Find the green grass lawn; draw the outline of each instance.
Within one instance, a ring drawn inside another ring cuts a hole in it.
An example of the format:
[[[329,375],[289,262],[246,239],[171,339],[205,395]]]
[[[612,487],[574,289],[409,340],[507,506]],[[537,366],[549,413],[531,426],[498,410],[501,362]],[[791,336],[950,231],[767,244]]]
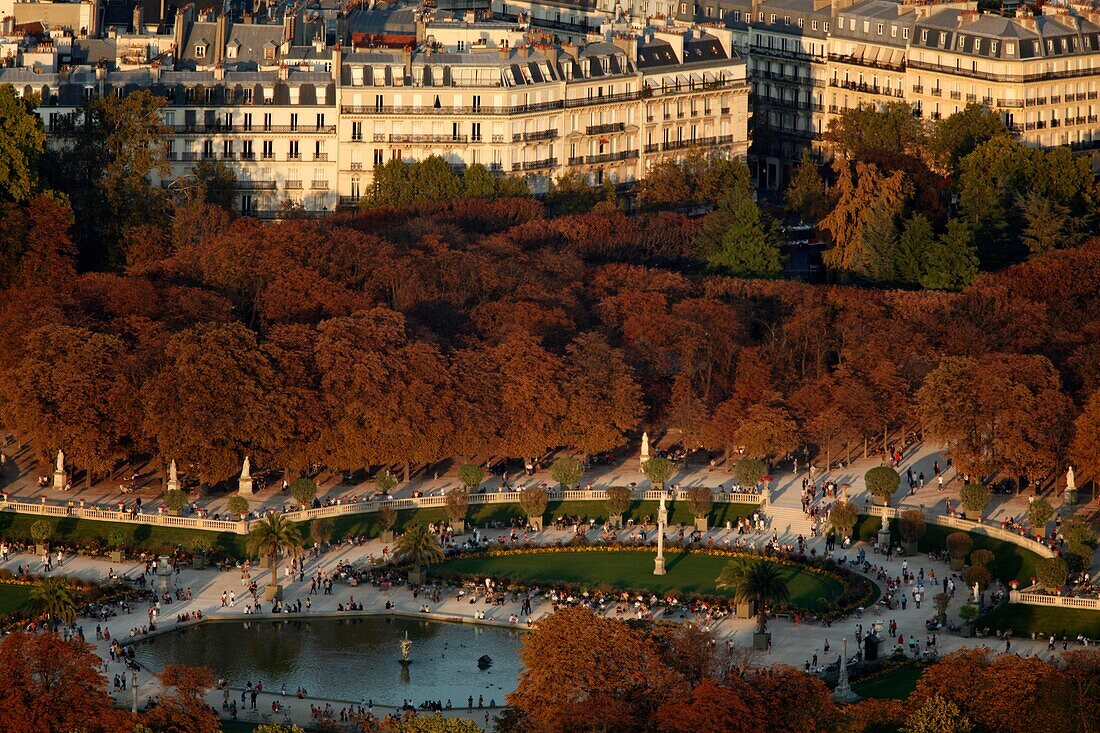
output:
[[[862,697],[867,698],[900,700],[908,697],[914,690],[923,670],[921,666],[916,664],[906,664],[896,669],[864,683],[858,683],[853,686],[853,691]]]
[[[0,584],[0,617],[13,611],[20,610],[28,604],[32,590],[30,586],[5,584]]]
[[[1033,633],[1046,637],[1053,633],[1059,640],[1064,634],[1072,640],[1080,633],[1092,639],[1100,639],[1100,612],[1089,610],[1058,608],[1009,603],[1000,606],[979,618],[975,623],[977,627],[988,627],[993,630],[1002,630],[1010,627],[1015,635],[1029,637]]]
[[[675,553],[667,556],[666,576],[653,576],[654,552],[613,551],[609,552],[588,552],[466,557],[447,561],[433,568],[431,573],[444,576],[454,574],[514,579],[532,583],[557,581],[591,586],[604,585],[621,588],[652,590],[662,592],[675,589],[688,594],[725,594],[715,588],[715,580],[727,562],[728,558],[686,553]],[[818,598],[837,599],[843,590],[841,583],[830,577],[784,564],[781,568],[788,582],[792,606],[816,610]]]
[[[120,530],[126,538],[126,545],[160,552],[181,545],[188,549],[192,541],[198,537],[213,539],[216,547],[231,554],[242,555],[244,550],[245,536],[227,532],[218,533],[205,531],[150,525],[81,519],[76,517],[52,517],[4,511],[0,513],[0,538],[31,540],[31,526],[38,521],[44,521],[52,526],[50,542],[72,544],[85,544],[94,539],[102,546],[106,546],[108,537],[116,530]]]
[[[1030,585],[1030,579],[1034,576],[1037,563],[1042,559],[1037,553],[1012,543],[986,536],[970,532],[968,534],[973,542],[973,550],[986,549],[994,553],[995,559],[989,568],[995,577],[1005,582],[1017,579],[1025,586]],[[928,523],[926,527],[926,533],[917,544],[920,552],[938,551],[946,548],[946,536],[960,530]],[[881,518],[861,515],[853,533],[861,540],[873,542],[881,525]],[[900,537],[897,520],[891,520],[891,535],[895,540]]]

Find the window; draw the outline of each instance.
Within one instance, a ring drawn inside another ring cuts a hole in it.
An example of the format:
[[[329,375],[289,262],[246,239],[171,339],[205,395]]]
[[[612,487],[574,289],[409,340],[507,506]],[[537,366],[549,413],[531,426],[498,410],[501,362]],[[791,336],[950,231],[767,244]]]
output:
[[[196,58],[205,58],[205,54],[206,48],[204,45],[197,45],[195,48],[195,54]]]
[[[245,104],[252,104],[254,91],[252,88],[247,88],[243,90],[243,100]]]
[[[906,27],[902,29],[903,37],[903,39],[909,39],[909,29]]]
[[[990,42],[991,52],[992,55],[996,55],[998,48],[998,41],[994,40]]]
[[[921,33],[921,41],[923,42],[927,42],[928,38],[928,30],[922,30]]]
[[[812,30],[817,31],[819,27],[819,21],[815,19],[811,21],[811,26]]]
[[[1049,53],[1053,53],[1053,41],[1051,40],[1047,40],[1046,44],[1047,52]]]
[[[460,53],[461,52],[465,50],[465,41],[461,40],[460,39],[457,43],[457,49]]]
[[[1011,56],[1015,54],[1015,43],[1006,43],[1005,47],[1005,51],[1006,55]]]
[[[352,141],[362,141],[362,122],[352,122],[351,133],[351,137]]]
[[[245,131],[251,131],[252,127],[252,113],[245,113],[244,116],[244,123],[243,121]]]
[[[481,123],[472,123],[471,128],[471,140],[475,142],[480,142],[482,138],[481,131]]]
[[[374,149],[373,154],[373,161],[375,166],[383,165],[384,160],[383,155],[383,151],[380,149]]]
[[[264,56],[265,60],[272,61],[275,59],[275,46],[267,46],[264,51]]]
[[[803,28],[804,26],[804,19],[800,17],[797,21],[797,24],[799,28]]]
[[[979,53],[981,49],[981,39],[979,38],[975,38],[974,43],[974,51],[975,53]]]
[[[288,159],[300,159],[299,140],[289,140]]]
[[[828,33],[830,29],[830,24],[828,21],[824,21],[826,22],[823,22],[823,32]]]
[[[769,15],[769,23],[773,25],[776,24],[777,20],[777,15],[773,13]]]
[[[734,13],[734,21],[736,22],[740,22],[741,20],[741,13],[739,10],[735,10]]]
[[[849,21],[849,30],[854,32],[856,29],[856,19],[852,17]]]
[[[877,33],[877,35],[883,35],[884,25],[883,23],[877,23],[876,29]]]
[[[290,131],[298,131],[298,113],[292,113],[290,117]]]
[[[262,147],[262,157],[269,160],[274,158],[273,147],[273,140],[264,140]]]
[[[264,131],[270,131],[272,128],[272,113],[264,113]]]
[[[680,14],[687,14],[687,4],[685,3],[681,3],[680,8],[681,8],[680,12],[682,13]]]
[[[758,22],[763,23],[764,21],[764,13],[765,12],[761,11],[758,14]]]
[[[790,16],[784,16],[784,25],[786,26],[790,26],[790,22],[791,20]]]
[[[316,126],[318,130],[322,130],[325,126],[325,113],[318,113],[316,116]]]
[[[964,48],[966,40],[966,36],[960,34],[958,38],[958,43],[957,47],[960,49]]]

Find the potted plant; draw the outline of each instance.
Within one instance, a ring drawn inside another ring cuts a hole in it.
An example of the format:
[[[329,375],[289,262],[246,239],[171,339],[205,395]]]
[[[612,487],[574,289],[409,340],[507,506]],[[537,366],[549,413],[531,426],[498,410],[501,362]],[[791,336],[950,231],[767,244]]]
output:
[[[252,556],[263,558],[271,566],[272,572],[271,580],[265,588],[264,599],[268,601],[282,598],[282,588],[278,581],[279,560],[281,556],[289,556],[300,552],[304,546],[300,529],[279,512],[273,512],[268,514],[264,520],[253,525],[247,537],[247,550]]]
[[[458,477],[465,489],[471,492],[476,492],[478,488],[485,478],[485,471],[481,466],[473,463],[466,463],[458,467]]]
[[[934,598],[934,603],[937,613],[937,619],[941,624],[946,625],[947,621],[947,610],[950,604],[951,598],[949,594],[940,592]]]
[[[735,480],[740,486],[749,488],[751,490],[758,486],[763,477],[767,474],[767,466],[763,461],[753,458],[742,458],[733,466],[733,475]]]
[[[581,461],[574,458],[566,457],[560,457],[552,465],[550,471],[551,476],[559,485],[562,491],[568,490],[573,486],[578,483],[583,475],[584,467]]]
[[[309,509],[314,499],[316,498],[318,489],[316,483],[311,479],[307,477],[300,477],[291,482],[289,489],[292,497],[300,504],[302,509]]]
[[[468,497],[464,488],[456,488],[447,493],[445,509],[450,520],[451,528],[456,535],[462,534],[465,530],[465,521],[468,511]]]
[[[192,539],[190,545],[192,552],[192,567],[195,569],[201,569],[205,567],[206,554],[213,548],[214,544],[212,540],[206,536],[200,535]]]
[[[951,555],[950,568],[955,571],[962,570],[965,564],[965,559],[972,549],[972,540],[965,532],[954,532],[947,536],[946,541],[947,547]]]
[[[900,483],[900,476],[894,469],[884,466],[880,466],[871,469],[865,473],[865,485],[868,491],[875,499],[880,506],[888,506],[891,497],[897,489]]]
[[[42,519],[34,522],[31,527],[31,536],[36,544],[36,553],[39,555],[46,555],[49,551],[48,541],[52,534],[53,524],[46,520]]]
[[[987,567],[995,560],[995,556],[992,551],[984,549],[977,549],[970,553],[970,563],[972,566]]]
[[[633,496],[632,492],[629,488],[621,486],[613,486],[606,490],[607,497],[605,503],[606,508],[611,526],[617,528],[621,528],[623,524],[622,518],[624,513],[628,510],[633,500]]]
[[[1046,533],[1046,526],[1052,517],[1054,512],[1052,506],[1044,498],[1036,498],[1030,502],[1028,510],[1028,520],[1032,530],[1038,539],[1042,539]]]
[[[237,495],[232,495],[227,502],[227,510],[230,514],[237,515],[240,520],[244,520],[249,510],[249,503],[243,496]]]
[[[917,554],[919,541],[926,531],[926,521],[922,510],[910,509],[902,512],[899,518],[899,532],[902,538],[902,546],[907,554],[912,555]]]
[[[542,487],[533,486],[525,489],[520,493],[520,503],[528,518],[529,525],[537,532],[543,529],[543,518],[548,502],[548,492]]]
[[[667,459],[659,457],[655,457],[648,460],[642,467],[642,472],[652,484],[654,489],[664,489],[667,482],[673,475],[676,467],[674,463]]]
[[[697,486],[688,490],[688,500],[694,516],[695,528],[697,531],[704,532],[708,531],[708,517],[713,507],[714,501],[712,492],[710,488],[702,486]]]
[[[854,503],[850,501],[840,501],[833,505],[829,518],[830,524],[834,530],[836,530],[841,537],[846,540],[851,538],[852,532],[858,519],[858,510]]]
[[[187,498],[182,490],[173,489],[166,492],[164,504],[173,515],[178,515],[180,511],[187,503]]]
[[[108,544],[112,549],[110,555],[111,561],[115,563],[121,563],[123,560],[123,549],[126,539],[126,534],[120,529],[113,529],[108,536]]]
[[[394,538],[393,529],[397,520],[397,513],[391,506],[382,506],[378,512],[378,523],[381,534],[381,541],[386,544],[392,543]]]
[[[394,554],[396,559],[403,562],[407,561],[412,563],[412,569],[409,573],[409,584],[414,585],[420,585],[425,581],[426,567],[443,559],[444,553],[436,535],[431,533],[423,524],[413,524],[398,539]]]
[[[310,534],[315,544],[319,546],[328,542],[332,537],[334,527],[334,523],[332,519],[324,518],[317,518],[312,521],[310,525]]]
[[[988,486],[976,483],[971,483],[963,486],[960,491],[960,497],[962,505],[966,511],[968,517],[973,517],[980,523],[982,520],[983,513],[990,500],[992,492]]]
[[[1068,566],[1062,558],[1053,557],[1041,560],[1036,567],[1036,579],[1039,585],[1049,592],[1060,595],[1068,579]]]
[[[992,575],[988,568],[979,565],[969,567],[964,573],[963,578],[968,590],[972,591],[973,588],[976,584],[978,588],[977,600],[981,600],[985,591],[988,589],[992,581]]]
[[[750,604],[755,611],[757,623],[753,639],[753,649],[766,650],[770,645],[770,633],[766,631],[766,614],[768,608],[785,603],[789,598],[789,590],[781,569],[777,563],[755,558],[734,558],[729,561],[716,580],[716,587],[732,590],[737,604]]]
[[[972,604],[968,603],[958,610],[960,617],[963,622],[963,636],[969,638],[973,636],[973,628],[972,624],[979,614],[978,608]]]

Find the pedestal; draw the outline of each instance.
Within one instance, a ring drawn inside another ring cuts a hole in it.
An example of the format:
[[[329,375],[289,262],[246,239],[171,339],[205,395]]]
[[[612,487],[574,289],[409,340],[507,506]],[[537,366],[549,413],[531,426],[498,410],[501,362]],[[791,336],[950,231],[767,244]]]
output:
[[[889,529],[888,521],[884,516],[883,520],[884,524],[878,533],[878,541],[881,551],[885,553],[891,543],[891,535]]]
[[[1066,489],[1063,494],[1064,504],[1070,506],[1072,506],[1076,504],[1078,500],[1078,491],[1075,489]]]
[[[53,489],[59,491],[64,491],[67,481],[67,474],[63,471],[55,471],[53,474]]]
[[[244,496],[251,496],[255,494],[252,478],[240,478],[238,481],[239,493]]]
[[[174,479],[169,478],[166,483],[166,492],[176,490],[176,491],[181,490],[181,483],[178,478]]]
[[[662,554],[655,558],[654,575],[663,575],[666,573],[665,566],[665,559]]]

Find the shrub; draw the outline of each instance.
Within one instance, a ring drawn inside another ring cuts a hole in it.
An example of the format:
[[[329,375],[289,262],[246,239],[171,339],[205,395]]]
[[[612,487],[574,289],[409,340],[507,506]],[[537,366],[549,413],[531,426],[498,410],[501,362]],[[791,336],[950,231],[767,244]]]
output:
[[[187,501],[187,497],[182,490],[174,489],[166,492],[165,497],[165,504],[171,511],[178,511],[186,505]]]
[[[711,489],[703,486],[688,489],[688,499],[695,517],[702,518],[709,515],[713,507],[713,495]]]
[[[1036,498],[1030,504],[1028,510],[1028,521],[1033,531],[1036,535],[1040,535],[1044,534],[1046,525],[1050,520],[1053,515],[1053,509],[1049,503],[1044,498]]]
[[[607,489],[606,509],[609,515],[621,515],[627,511],[632,503],[633,497],[631,490],[622,486],[615,486]]]
[[[992,551],[985,549],[976,549],[970,555],[970,562],[972,566],[988,567],[995,559],[995,555]]]
[[[858,519],[858,510],[854,503],[850,501],[840,501],[835,504],[831,510],[829,520],[832,527],[845,538],[850,537],[853,529]]]
[[[317,494],[317,485],[313,480],[307,477],[300,477],[292,482],[289,487],[291,496],[303,506],[308,506],[315,498]]]
[[[210,551],[214,546],[213,540],[209,537],[203,535],[199,535],[190,539],[189,546],[194,553],[202,555]]]
[[[331,539],[334,527],[334,523],[332,519],[324,518],[317,518],[312,521],[310,525],[310,534],[312,539],[318,544],[323,543]]]
[[[666,458],[654,457],[648,460],[642,466],[642,472],[651,482],[655,487],[664,488],[666,483],[672,476],[675,471],[675,464]]]
[[[237,495],[229,497],[227,504],[227,508],[230,513],[239,516],[247,514],[249,510],[249,503],[244,497]]]
[[[377,520],[381,531],[386,532],[391,531],[395,525],[397,520],[397,513],[391,506],[382,506],[377,513]]]
[[[917,509],[910,509],[902,512],[899,518],[899,532],[904,541],[911,543],[919,541],[926,531],[926,523],[924,515],[922,511]]]
[[[468,500],[466,491],[463,489],[454,489],[447,493],[445,509],[448,516],[452,522],[464,521],[467,515],[468,509]]]
[[[114,529],[109,534],[107,539],[110,547],[117,549],[121,549],[124,545],[126,541],[126,534],[120,529]]]
[[[741,458],[734,466],[733,471],[733,475],[738,484],[751,488],[757,486],[762,478],[767,474],[767,466],[762,460],[751,458]]]
[[[548,502],[548,494],[546,490],[540,487],[533,486],[523,490],[520,494],[520,503],[527,516],[532,517],[540,517],[545,513]]]
[[[973,543],[969,535],[963,532],[954,532],[947,536],[946,543],[948,549],[952,556],[957,559],[965,558],[971,551]]]
[[[971,622],[978,616],[979,612],[977,608],[974,605],[968,604],[960,608],[959,615],[962,620],[967,623]]]
[[[976,583],[982,593],[988,589],[992,581],[992,574],[988,569],[982,566],[970,566],[964,573],[963,578],[968,589],[972,588]]]
[[[471,463],[461,464],[458,470],[458,478],[469,491],[475,491],[485,478],[485,471],[481,466]]]
[[[396,476],[386,468],[376,474],[375,480],[376,488],[380,491],[387,493],[391,492],[398,484],[398,480]]]
[[[1065,585],[1068,577],[1068,567],[1065,561],[1057,557],[1043,559],[1036,567],[1036,578],[1038,583],[1049,592],[1060,592]]]
[[[38,543],[44,543],[49,539],[52,533],[52,527],[51,523],[45,520],[36,520],[31,527],[31,537]]]
[[[991,490],[988,486],[977,483],[972,483],[963,486],[960,491],[961,503],[968,513],[974,513],[980,516],[982,515],[991,498]]]
[[[560,486],[564,490],[568,489],[579,481],[583,474],[584,470],[583,464],[577,459],[566,457],[560,457],[552,465],[550,471],[551,476]]]
[[[890,498],[897,489],[900,483],[900,475],[892,468],[881,466],[870,469],[865,475],[865,485],[869,493],[884,503],[888,503]]]

